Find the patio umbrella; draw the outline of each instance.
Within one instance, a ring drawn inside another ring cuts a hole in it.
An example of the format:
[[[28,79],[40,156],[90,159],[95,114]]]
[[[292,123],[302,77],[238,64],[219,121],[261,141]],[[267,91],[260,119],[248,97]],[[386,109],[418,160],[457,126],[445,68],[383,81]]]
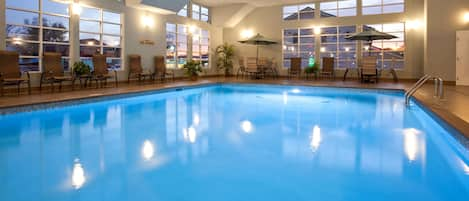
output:
[[[373,30],[370,30],[359,33],[349,36],[345,37],[345,39],[352,40],[368,41],[369,43],[369,50],[368,48],[369,54],[371,54],[370,49],[371,51],[372,41],[377,40],[388,40],[396,38],[398,38],[398,37],[393,35],[377,31],[372,29]]]
[[[259,54],[259,46],[264,45],[270,45],[277,44],[277,42],[266,38],[260,34],[258,33],[257,35],[246,40],[241,41],[237,41],[244,44],[249,44],[258,46],[257,47],[257,54],[256,52],[257,57],[256,58],[258,64]]]

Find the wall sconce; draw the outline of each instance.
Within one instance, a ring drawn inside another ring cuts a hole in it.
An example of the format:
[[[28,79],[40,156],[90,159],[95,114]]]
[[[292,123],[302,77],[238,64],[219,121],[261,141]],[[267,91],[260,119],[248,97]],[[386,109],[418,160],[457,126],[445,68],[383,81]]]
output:
[[[406,25],[409,30],[415,30],[419,29],[422,25],[422,22],[419,20],[411,20],[409,21],[408,22],[407,20]]]
[[[197,27],[193,25],[189,25],[188,28],[188,33],[191,34],[198,34],[196,33]]]
[[[78,3],[72,3],[72,14],[76,15],[80,15],[82,11],[82,8],[80,4]]]
[[[151,16],[145,15],[143,15],[141,20],[142,24],[145,28],[152,28],[154,24],[154,20]]]
[[[466,23],[469,23],[469,12],[466,12],[463,17],[463,21]]]
[[[314,34],[318,35],[321,34],[321,27],[314,27],[313,31],[314,29]]]
[[[247,29],[240,32],[242,33],[240,34],[243,39],[247,39],[252,37],[253,35],[254,37],[254,33],[251,29]]]

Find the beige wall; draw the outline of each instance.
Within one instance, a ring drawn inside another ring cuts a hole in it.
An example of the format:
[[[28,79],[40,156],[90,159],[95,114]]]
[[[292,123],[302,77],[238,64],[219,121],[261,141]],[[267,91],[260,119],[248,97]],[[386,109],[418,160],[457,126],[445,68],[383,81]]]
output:
[[[212,49],[223,42],[222,28],[205,23],[182,17],[175,15],[161,15],[153,12],[125,6],[113,0],[81,0],[80,3],[86,5],[101,8],[112,11],[118,11],[123,13],[124,18],[123,22],[124,30],[123,53],[124,57],[123,70],[118,73],[119,80],[126,80],[128,71],[126,56],[130,54],[140,54],[142,58],[143,67],[147,69],[153,68],[153,57],[157,55],[165,55],[166,51],[166,28],[165,26],[167,22],[191,25],[194,25],[210,31],[210,48]],[[78,27],[70,26],[70,38],[75,40],[71,41],[72,48],[71,53],[72,60],[79,60],[79,50]],[[217,73],[213,55],[211,55],[210,66],[204,73],[208,75]],[[154,24],[148,27],[144,26],[141,20],[143,16],[147,16],[153,19]],[[39,86],[40,73],[32,73],[33,86]],[[141,45],[140,40],[151,40],[155,42],[155,45]],[[176,70],[176,76],[184,76],[183,70]],[[5,0],[0,0],[0,9],[4,12],[1,5],[5,5]],[[4,28],[0,33],[0,38],[5,38]],[[4,50],[4,40],[1,40],[0,47]],[[71,20],[79,20],[74,15]],[[2,24],[2,20],[0,20],[0,27]]]
[[[251,29],[256,33],[260,33],[269,38],[274,39],[281,43],[282,39],[282,30],[288,28],[323,26],[347,25],[403,22],[418,19],[424,21],[424,0],[406,0],[406,13],[402,14],[395,14],[368,16],[362,16],[338,18],[318,18],[310,20],[292,21],[282,21],[282,6],[265,7],[256,9],[233,28],[224,28],[224,41],[237,45],[238,56],[255,56],[256,49],[252,46],[242,45],[236,42],[241,39],[240,34],[242,30]],[[412,78],[421,76],[423,73],[423,62],[424,54],[423,50],[424,28],[422,27],[417,30],[406,30],[406,56],[405,69],[398,72],[401,78]],[[270,57],[274,57],[277,62],[282,66],[282,44],[271,46],[261,47],[261,56]],[[288,71],[280,66],[284,75]]]
[[[456,64],[455,60],[456,54],[456,30],[469,30],[469,23],[463,21],[463,16],[465,12],[469,12],[469,0],[426,0],[427,18],[427,29],[425,45],[426,46],[425,61],[425,73],[442,77],[444,79],[450,81],[455,81],[456,75]]]

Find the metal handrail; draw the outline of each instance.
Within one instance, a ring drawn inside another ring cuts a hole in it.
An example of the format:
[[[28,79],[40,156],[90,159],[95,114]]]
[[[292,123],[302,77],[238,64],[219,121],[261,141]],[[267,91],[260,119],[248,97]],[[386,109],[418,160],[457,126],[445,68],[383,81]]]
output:
[[[432,77],[429,75],[425,75],[417,81],[405,94],[405,101],[406,105],[409,105],[410,101],[410,97]]]
[[[410,97],[419,89],[429,80],[433,78],[429,75],[425,75],[417,81],[405,94],[405,101],[406,105],[409,105],[410,103]],[[434,97],[438,98],[443,99],[444,95],[444,90],[443,86],[444,82],[442,78],[438,77],[433,77],[434,82]]]

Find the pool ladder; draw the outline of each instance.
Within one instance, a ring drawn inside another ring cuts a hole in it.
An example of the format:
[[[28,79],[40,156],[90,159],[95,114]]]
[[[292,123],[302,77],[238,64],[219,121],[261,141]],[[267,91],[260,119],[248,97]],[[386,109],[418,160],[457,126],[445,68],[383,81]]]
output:
[[[410,99],[414,93],[424,85],[428,80],[433,79],[434,81],[434,97],[436,98],[443,99],[444,95],[444,87],[443,83],[444,83],[443,79],[439,77],[434,77],[429,75],[425,75],[417,81],[405,94],[405,102],[408,107],[410,104]]]

